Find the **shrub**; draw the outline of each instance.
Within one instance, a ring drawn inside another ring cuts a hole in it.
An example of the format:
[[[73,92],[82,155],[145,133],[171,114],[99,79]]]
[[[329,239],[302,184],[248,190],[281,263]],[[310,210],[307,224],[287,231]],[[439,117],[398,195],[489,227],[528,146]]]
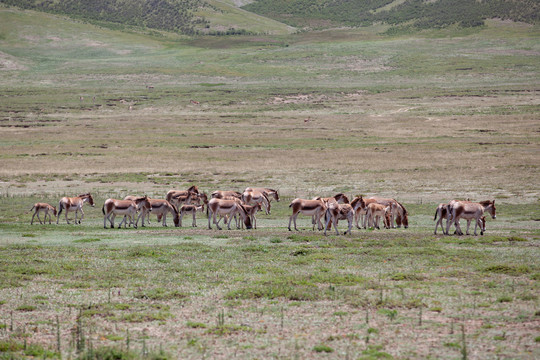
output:
[[[528,266],[524,265],[510,265],[501,264],[497,265],[492,265],[487,267],[482,271],[486,272],[490,272],[500,274],[505,274],[513,276],[518,276],[524,274],[530,273],[530,269]]]
[[[326,345],[322,344],[320,345],[316,345],[313,349],[313,351],[321,353],[322,352],[330,353],[334,352],[334,349]]]

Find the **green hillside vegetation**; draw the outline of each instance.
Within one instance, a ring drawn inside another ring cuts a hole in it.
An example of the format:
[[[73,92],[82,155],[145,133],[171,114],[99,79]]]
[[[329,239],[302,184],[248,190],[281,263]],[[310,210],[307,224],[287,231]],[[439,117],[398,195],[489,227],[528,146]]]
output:
[[[367,26],[379,23],[390,25],[389,32],[435,28],[442,28],[456,24],[465,28],[485,25],[485,20],[493,18],[507,19],[535,24],[539,22],[540,2],[533,0],[498,0],[488,1],[466,0],[438,0],[434,1],[414,0],[377,0],[355,1],[333,0],[259,0],[240,7],[245,1],[191,0],[0,0],[0,3],[25,9],[29,9],[64,15],[114,29],[122,29],[126,27],[138,27],[189,35],[242,35],[265,34],[285,34],[293,32],[295,28],[305,28],[320,29],[342,26],[352,27]]]
[[[301,27],[360,26],[364,26],[379,22],[387,23],[393,25],[403,25],[419,29],[439,27],[444,27],[455,24],[465,27],[471,27],[483,25],[485,20],[491,18],[499,18],[538,24],[540,9],[538,1],[530,0],[498,0],[488,1],[466,0],[439,0],[435,1],[413,0],[373,0],[359,1],[325,0],[314,1],[310,0],[259,0],[243,7],[244,9],[276,19],[292,26]]]
[[[293,32],[294,28],[272,19],[251,13],[232,4],[217,0],[100,0],[0,0],[0,3],[25,9],[29,9],[67,16],[113,29],[124,30],[128,27],[146,28],[153,30],[172,32],[187,35],[235,35],[268,34],[287,34]]]
[[[121,28],[123,25],[144,27],[187,34],[196,34],[196,26],[206,25],[207,21],[203,18],[194,15],[193,11],[201,7],[209,6],[206,2],[199,0],[132,0],[128,1],[116,0],[43,0],[36,1],[32,0],[0,0],[1,3],[26,9],[36,10],[64,15],[90,21],[111,22]]]
[[[198,25],[197,29],[199,34],[217,35],[232,34],[273,34],[278,35],[292,33],[296,29],[278,21],[259,15],[249,12],[236,6],[232,3],[216,0],[207,0],[208,6],[200,7],[193,13],[197,16],[206,19],[204,26]]]

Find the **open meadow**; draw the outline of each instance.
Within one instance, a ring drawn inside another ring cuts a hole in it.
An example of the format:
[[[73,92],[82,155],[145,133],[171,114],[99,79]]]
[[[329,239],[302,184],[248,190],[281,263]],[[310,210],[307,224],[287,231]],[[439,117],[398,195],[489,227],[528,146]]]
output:
[[[540,171],[540,30],[535,26],[491,19],[483,28],[428,30],[412,34],[381,35],[383,26],[273,35],[185,37],[157,32],[117,31],[53,15],[0,7],[0,359],[35,357],[39,358],[272,359],[531,359],[540,358]],[[207,218],[200,213],[194,229],[188,216],[182,228],[163,227],[154,220],[146,228],[104,229],[101,208],[105,199],[137,194],[163,199],[169,189],[185,189],[194,184],[207,193],[220,189],[242,191],[249,186],[279,188],[281,202],[273,202],[271,215],[258,214],[258,230],[208,230]],[[353,228],[352,235],[326,236],[311,228],[311,217],[299,216],[300,233],[287,231],[290,201],[297,197],[331,196],[337,193],[391,196],[405,205],[409,213],[409,229],[367,230]],[[435,207],[454,198],[497,201],[497,220],[488,216],[485,236],[433,235]],[[84,205],[85,217],[81,225],[67,225],[62,214],[59,225],[30,225],[32,204],[42,201],[57,206],[59,198],[91,192],[97,206]]]

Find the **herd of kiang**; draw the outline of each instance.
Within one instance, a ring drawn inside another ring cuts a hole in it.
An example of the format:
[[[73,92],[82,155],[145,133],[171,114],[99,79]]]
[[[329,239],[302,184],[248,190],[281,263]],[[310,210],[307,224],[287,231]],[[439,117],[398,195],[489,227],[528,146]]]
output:
[[[104,229],[109,224],[113,229],[116,215],[121,215],[122,219],[118,227],[132,225],[137,228],[140,222],[144,228],[146,219],[150,223],[150,214],[157,215],[157,221],[167,227],[167,215],[171,213],[175,227],[182,226],[182,218],[189,213],[192,218],[192,226],[196,226],[196,213],[205,211],[208,219],[208,228],[212,230],[212,223],[221,231],[220,223],[223,218],[229,230],[234,219],[237,228],[257,228],[256,213],[261,210],[270,215],[272,199],[279,202],[280,198],[277,189],[247,187],[243,192],[218,190],[211,193],[210,198],[195,185],[186,190],[170,190],[164,199],[152,199],[146,196],[127,196],[123,199],[107,199],[103,205]],[[385,229],[400,227],[408,228],[408,212],[401,203],[392,198],[356,196],[351,202],[343,192],[331,197],[318,197],[311,199],[296,198],[289,205],[292,211],[288,226],[290,232],[292,223],[297,231],[296,220],[299,214],[311,216],[313,231],[316,227],[326,235],[333,225],[336,234],[339,234],[338,225],[339,220],[347,220],[348,228],[344,234],[351,234],[351,227],[380,229],[380,222]],[[463,235],[460,225],[461,218],[467,221],[467,235],[472,220],[475,225],[474,236],[479,226],[481,236],[485,230],[485,212],[489,212],[494,220],[496,216],[495,200],[478,202],[453,200],[437,207],[435,214],[435,235],[439,224],[444,234],[448,235],[451,224],[455,225],[455,234]],[[58,208],[45,203],[36,203],[32,208],[33,213],[31,225],[36,215],[41,224],[40,214],[44,213],[44,223],[48,217],[51,224],[51,213],[55,216],[58,225],[62,211],[65,211],[65,220],[69,225],[68,212],[75,212],[75,223],[80,223],[84,217],[83,204],[88,202],[90,206],[95,206],[92,195],[88,193],[73,197],[63,197],[59,202]],[[443,226],[443,219],[446,219],[446,226]]]

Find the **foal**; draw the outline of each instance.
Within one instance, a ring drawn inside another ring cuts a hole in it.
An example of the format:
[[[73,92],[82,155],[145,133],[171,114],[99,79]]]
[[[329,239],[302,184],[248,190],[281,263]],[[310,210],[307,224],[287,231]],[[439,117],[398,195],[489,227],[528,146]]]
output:
[[[180,213],[179,226],[182,227],[182,219],[185,213],[191,213],[193,219],[192,223],[192,227],[197,227],[196,222],[196,212],[204,212],[204,204],[202,205],[197,205],[185,204],[180,207],[179,212]]]
[[[46,219],[48,215],[49,217],[49,224],[51,224],[51,214],[48,212],[52,212],[55,217],[56,217],[57,213],[56,207],[54,207],[46,203],[36,203],[30,210],[29,212],[33,210],[34,210],[34,213],[32,217],[31,224],[32,226],[34,219],[34,218],[37,214],[37,217],[40,222],[40,224],[46,223]],[[42,222],[39,216],[41,212],[45,212],[43,223]]]
[[[388,229],[391,227],[391,205],[386,206],[382,204],[376,203],[370,203],[367,208],[367,212],[368,226],[380,229],[379,224],[379,219],[382,218],[384,227]]]

